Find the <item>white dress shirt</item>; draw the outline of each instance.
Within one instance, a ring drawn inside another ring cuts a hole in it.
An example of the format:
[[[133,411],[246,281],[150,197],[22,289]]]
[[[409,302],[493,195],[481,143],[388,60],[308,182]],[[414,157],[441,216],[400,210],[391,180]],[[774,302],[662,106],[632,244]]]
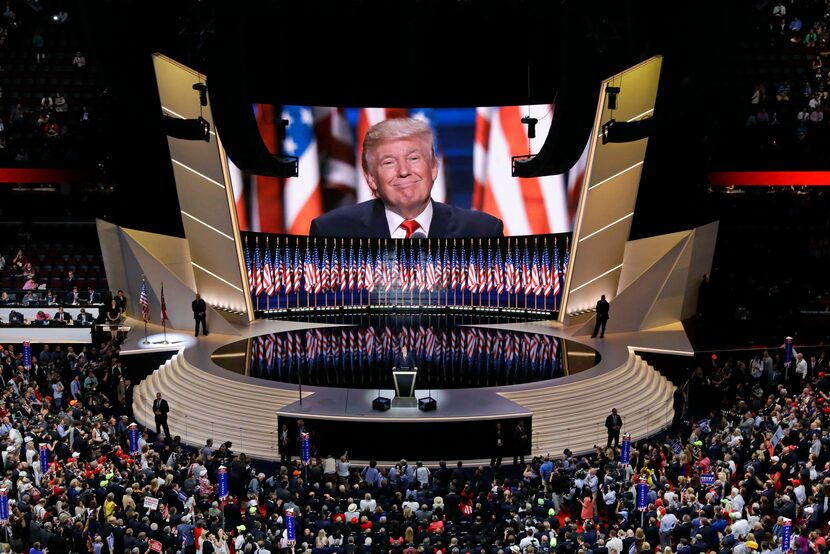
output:
[[[406,230],[400,226],[407,219],[385,207],[385,212],[386,218],[389,228],[390,235],[392,239],[406,238]],[[433,209],[432,202],[428,202],[427,206],[419,215],[414,218],[418,223],[426,236],[429,236],[429,231],[433,214]]]

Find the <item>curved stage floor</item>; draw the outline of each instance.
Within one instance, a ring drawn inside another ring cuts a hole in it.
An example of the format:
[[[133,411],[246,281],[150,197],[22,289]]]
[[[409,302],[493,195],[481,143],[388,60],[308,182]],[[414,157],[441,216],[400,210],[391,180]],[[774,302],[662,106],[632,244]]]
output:
[[[589,369],[599,362],[599,353],[584,344],[546,334],[506,329],[488,329],[475,325],[494,323],[490,318],[443,315],[421,316],[407,314],[346,317],[338,327],[288,331],[257,336],[230,343],[220,348],[211,356],[216,365],[239,374],[294,385],[364,389],[394,388],[391,370],[396,355],[403,345],[407,347],[418,369],[416,386],[420,389],[453,389],[493,387],[523,384],[554,379]]]
[[[235,336],[215,334],[197,339],[189,333],[169,332],[169,337],[180,352],[135,388],[134,405],[137,420],[153,427],[151,404],[157,390],[163,393],[172,407],[169,419],[172,432],[191,444],[202,445],[207,438],[233,441],[235,451],[266,459],[278,459],[277,428],[284,422],[293,433],[300,418],[312,435],[312,447],[319,455],[349,453],[353,459],[396,460],[402,458],[430,461],[441,459],[489,460],[494,450],[496,424],[501,424],[508,443],[503,453],[509,459],[517,448],[527,454],[548,452],[558,456],[566,446],[576,453],[586,452],[605,440],[604,418],[615,406],[623,416],[624,430],[636,440],[665,428],[671,422],[673,386],[635,354],[635,350],[685,354],[689,344],[682,329],[607,335],[603,341],[572,335],[579,327],[567,328],[554,321],[495,323],[479,319],[475,325],[465,323],[466,336],[482,344],[471,349],[476,373],[458,369],[456,377],[445,377],[441,388],[415,390],[418,399],[429,395],[437,401],[437,410],[425,412],[413,407],[395,407],[383,412],[372,410],[372,400],[379,395],[395,396],[389,382],[370,373],[362,384],[358,377],[314,381],[312,368],[325,368],[325,356],[369,360],[369,347],[358,342],[359,330],[364,329],[364,341],[377,338],[377,321],[336,325],[329,322],[258,320]],[[420,349],[425,353],[429,327],[445,361],[456,354],[451,347],[454,330],[460,341],[462,326],[422,318],[418,322],[408,313],[405,320],[385,321],[392,333],[384,355],[383,342],[372,346],[376,360],[394,350],[394,339],[416,341],[423,326]],[[501,378],[478,379],[481,362],[498,358],[504,370],[505,348],[515,340],[516,359],[523,360],[523,379],[506,379],[508,372],[491,372]],[[295,349],[294,374],[282,367],[286,383],[267,379],[269,365],[276,371],[278,352],[284,365],[289,361],[286,339],[291,334]],[[147,346],[134,331],[121,355],[159,346],[153,336]],[[513,443],[513,430],[521,419],[528,440],[522,445]],[[266,360],[269,347],[274,349],[264,373],[250,364],[253,358]],[[437,384],[441,381],[433,345],[430,380]],[[309,356],[307,337],[321,353]],[[305,370],[295,363],[298,352],[306,362]],[[467,356],[467,341],[462,352],[456,341],[457,354]],[[537,348],[534,366],[529,348]],[[283,350],[278,350],[278,337],[283,337]],[[261,343],[261,357],[254,349]],[[559,357],[552,356],[554,343]],[[354,330],[355,344],[349,344]],[[335,349],[335,338],[342,340]]]

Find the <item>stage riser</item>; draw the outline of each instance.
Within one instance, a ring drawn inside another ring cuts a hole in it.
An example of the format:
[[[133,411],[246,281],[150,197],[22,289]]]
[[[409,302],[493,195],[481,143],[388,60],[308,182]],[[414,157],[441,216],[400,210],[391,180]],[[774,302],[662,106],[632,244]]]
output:
[[[501,394],[535,414],[531,424],[531,452],[536,454],[549,452],[557,457],[566,447],[577,453],[588,452],[597,444],[604,444],[606,435],[603,423],[606,416],[611,402],[624,417],[624,432],[630,433],[635,439],[654,434],[669,425],[672,417],[672,387],[667,381],[638,357],[630,354],[625,364],[602,375],[581,381],[527,391],[508,391]],[[172,406],[169,421],[171,430],[189,444],[202,445],[208,437],[217,441],[232,440],[236,451],[263,459],[279,459],[276,443],[277,411],[298,401],[298,392],[237,381],[193,367],[179,354],[154,373],[136,389],[135,404],[137,419],[152,428],[154,423],[150,407],[156,390],[162,391]],[[344,422],[349,430],[347,437],[362,437],[376,422]],[[472,433],[478,424],[468,423],[466,434],[483,443],[488,435],[480,435],[488,424],[491,430],[495,418]],[[486,451],[471,450],[463,459],[480,460],[489,458]],[[399,458],[398,454],[388,456],[379,448],[374,457],[392,461]],[[442,415],[440,404],[437,412],[417,413],[425,418]],[[433,457],[422,448],[420,457],[426,460]],[[460,457],[438,453],[434,459]],[[435,422],[435,430],[447,424]],[[384,412],[375,412],[378,417],[383,417]],[[332,449],[339,443],[331,442]]]

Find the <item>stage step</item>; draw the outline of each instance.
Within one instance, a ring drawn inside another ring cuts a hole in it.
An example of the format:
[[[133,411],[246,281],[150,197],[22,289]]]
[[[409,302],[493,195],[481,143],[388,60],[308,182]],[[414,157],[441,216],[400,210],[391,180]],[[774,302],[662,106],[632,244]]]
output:
[[[558,383],[549,387],[529,390],[505,391],[500,394],[534,413],[532,425],[532,453],[559,456],[566,447],[578,454],[592,451],[594,445],[604,445],[606,440],[604,421],[613,406],[623,418],[623,432],[631,434],[634,440],[650,436],[668,427],[672,418],[673,385],[638,356],[631,351],[626,362],[619,367],[597,376],[570,383]],[[279,457],[276,445],[277,411],[298,400],[298,392],[247,382],[242,382],[193,367],[178,353],[135,388],[134,407],[137,421],[154,429],[154,420],[151,408],[156,391],[161,391],[171,407],[168,419],[172,434],[181,436],[185,443],[200,446],[210,437],[217,443],[228,440],[233,441],[233,450],[260,459],[273,460]]]

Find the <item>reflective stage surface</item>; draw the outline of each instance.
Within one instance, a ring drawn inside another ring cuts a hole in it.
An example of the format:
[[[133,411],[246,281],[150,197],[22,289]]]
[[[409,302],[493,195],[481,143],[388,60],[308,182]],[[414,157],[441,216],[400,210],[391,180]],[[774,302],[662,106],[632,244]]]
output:
[[[264,335],[232,343],[217,350],[211,358],[222,368],[244,375],[286,383],[328,387],[359,388],[393,388],[391,369],[396,355],[405,344],[418,366],[417,389],[447,389],[504,386],[548,380],[583,371],[599,363],[599,354],[586,345],[548,335],[470,326],[500,323],[485,317],[405,314],[342,317],[338,323],[345,326],[317,328]]]

